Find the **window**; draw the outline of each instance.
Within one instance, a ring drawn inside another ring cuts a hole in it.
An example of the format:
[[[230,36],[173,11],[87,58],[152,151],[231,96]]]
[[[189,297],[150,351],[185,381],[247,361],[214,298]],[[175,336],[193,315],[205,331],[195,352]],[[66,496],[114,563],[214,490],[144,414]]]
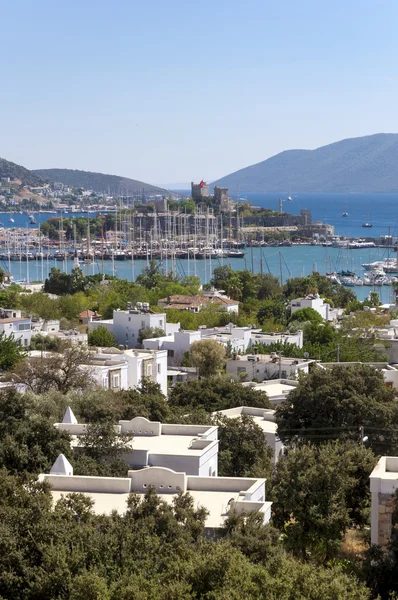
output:
[[[146,368],[146,372],[147,376],[151,376],[152,374],[152,365],[150,364],[148,364]]]
[[[159,363],[158,362],[157,369],[158,374],[161,374],[161,364]]]
[[[114,374],[116,375],[112,375],[112,387],[115,388],[119,388],[120,384],[120,378],[119,374]]]
[[[30,323],[21,323],[18,325],[18,329],[19,331],[30,330]]]
[[[171,358],[175,357],[174,356],[175,351],[170,349],[166,352],[168,352],[168,356]]]
[[[145,328],[145,322],[143,319],[141,322],[141,327],[144,328]]]
[[[28,345],[28,341],[25,337],[24,341],[24,345],[27,346]]]
[[[131,317],[130,318],[129,316],[128,321],[131,322]]]
[[[163,328],[163,321],[161,318],[159,321],[159,327],[162,328]]]

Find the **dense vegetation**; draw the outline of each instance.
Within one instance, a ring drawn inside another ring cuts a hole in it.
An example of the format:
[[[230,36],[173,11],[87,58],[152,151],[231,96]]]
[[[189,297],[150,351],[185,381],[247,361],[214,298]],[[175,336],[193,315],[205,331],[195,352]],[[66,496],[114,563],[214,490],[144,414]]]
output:
[[[357,600],[369,598],[370,594],[350,569],[329,560],[336,555],[345,530],[352,524],[363,526],[368,504],[367,488],[363,488],[364,474],[375,463],[372,453],[357,445],[325,447],[325,458],[316,457],[311,447],[293,453],[282,460],[278,469],[271,475],[270,450],[264,442],[262,431],[248,418],[214,420],[220,427],[220,474],[270,476],[274,499],[276,529],[269,525],[262,525],[259,515],[239,516],[231,513],[218,540],[203,538],[205,511],[194,505],[188,493],[178,496],[171,507],[160,500],[151,489],[142,500],[132,494],[126,515],[95,516],[90,499],[79,494],[70,494],[58,502],[53,511],[48,487],[34,480],[38,473],[47,472],[58,453],[63,452],[72,463],[76,474],[107,475],[125,475],[128,466],[120,460],[124,439],[116,440],[112,425],[119,418],[131,418],[137,414],[173,422],[180,420],[179,407],[183,407],[185,419],[196,422],[199,397],[211,392],[214,400],[201,410],[203,418],[212,421],[207,409],[235,406],[242,401],[238,385],[219,380],[207,380],[179,386],[167,402],[156,385],[145,381],[141,389],[115,393],[87,390],[82,393],[54,391],[39,395],[30,393],[22,395],[13,391],[0,393],[0,594],[2,598],[43,599],[63,598],[126,599],[212,598],[293,600],[299,596],[304,599]],[[70,446],[68,435],[54,428],[52,423],[60,420],[67,404],[71,405],[80,422],[89,422],[83,452],[75,453]],[[316,500],[321,492],[328,498],[328,484],[335,487],[334,501],[323,505],[322,512],[308,515],[300,504],[300,481]],[[305,536],[286,528],[286,510],[294,511],[296,528],[302,527]],[[295,477],[298,498],[289,493],[285,485]],[[247,389],[247,402],[253,404],[256,392]],[[198,400],[189,406],[195,388]],[[305,452],[306,460],[299,460],[300,452]]]

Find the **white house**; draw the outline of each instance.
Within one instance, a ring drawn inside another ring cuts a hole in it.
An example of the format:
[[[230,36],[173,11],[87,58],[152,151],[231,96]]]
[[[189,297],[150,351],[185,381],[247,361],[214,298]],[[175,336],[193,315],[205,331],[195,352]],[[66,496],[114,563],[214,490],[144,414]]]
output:
[[[81,365],[82,369],[86,370],[89,375],[103,388],[108,390],[117,391],[129,389],[128,380],[128,364],[126,360],[109,360],[105,357],[94,357],[96,358],[91,358],[88,364]]]
[[[108,360],[121,360],[127,362],[127,389],[139,387],[143,378],[148,378],[159,385],[164,395],[167,395],[167,350],[161,350],[137,349],[120,350],[113,348],[98,348],[92,355],[93,359]]]
[[[214,532],[223,527],[226,518],[232,509],[238,513],[245,512],[258,512],[262,515],[264,524],[270,521],[272,503],[265,500],[265,479],[191,476],[183,472],[178,472],[162,467],[150,467],[139,470],[129,470],[125,478],[82,476],[73,476],[73,467],[64,456],[60,454],[49,473],[39,475],[39,481],[45,481],[50,485],[54,502],[56,502],[68,493],[83,493],[92,499],[94,503],[93,508],[96,514],[110,514],[115,510],[121,514],[125,513],[129,494],[133,492],[143,496],[152,485],[161,499],[171,505],[174,498],[181,492],[190,494],[193,499],[195,508],[202,506],[208,511],[205,524],[205,531],[209,533]]]
[[[278,378],[281,379],[295,378],[299,372],[307,374],[312,360],[287,358],[275,355],[256,354],[254,355],[235,356],[227,361],[226,366],[226,372],[238,381],[252,381],[254,380],[261,381]]]
[[[32,336],[31,319],[22,317],[10,317],[6,318],[0,318],[0,334],[3,333],[8,337],[12,335],[14,336],[15,340],[19,341],[22,346],[27,347],[30,345],[30,341]]]
[[[392,495],[398,487],[398,457],[390,457],[382,456],[370,476],[371,506],[371,543],[386,546],[390,539],[392,527],[393,499]]]
[[[186,351],[189,351],[191,344],[196,341],[200,341],[202,338],[200,329],[196,331],[182,330],[181,331],[177,331],[169,335],[156,338],[150,338],[143,341],[143,345],[145,349],[159,350],[163,350],[167,351],[169,365],[180,363]]]
[[[289,393],[297,387],[298,381],[294,380],[276,379],[271,379],[273,380],[264,381],[260,383],[252,382],[245,382],[241,384],[245,387],[249,387],[254,390],[260,392],[262,391],[266,393],[271,405],[275,406],[282,403],[286,398]]]
[[[132,442],[127,443],[132,450],[125,452],[122,457],[130,467],[137,468],[158,466],[185,472],[187,474],[216,477],[218,473],[218,428],[214,426],[167,424],[150,421],[142,417],[137,417],[129,421],[119,421],[115,428],[116,434],[133,436]],[[69,406],[61,423],[56,423],[55,427],[74,436],[73,444],[79,447],[79,436],[85,433],[87,424],[78,424]]]
[[[291,308],[291,313],[292,315],[298,310],[305,308],[311,308],[320,314],[321,317],[326,320],[331,320],[329,313],[331,309],[330,305],[323,300],[318,294],[311,294],[303,298],[299,298],[292,300],[290,304]]]
[[[210,329],[205,328],[201,329],[201,333],[202,339],[213,339],[217,341],[225,347],[230,349],[235,352],[245,352],[251,345],[251,339],[252,329],[249,327],[238,327],[232,324],[230,324],[223,327],[217,327]]]
[[[115,310],[113,313],[113,319],[103,320],[92,320],[88,322],[88,328],[89,332],[100,326],[104,326],[116,336],[118,345],[121,345],[127,348],[135,348],[136,346],[140,331],[145,328],[159,328],[164,330],[167,335],[171,334],[179,330],[181,324],[177,323],[166,324],[166,313],[153,313],[149,308],[149,304],[145,303],[138,303],[135,308],[128,307],[126,310]]]
[[[228,418],[236,418],[245,415],[250,416],[256,424],[263,430],[266,441],[271,448],[273,453],[273,463],[276,464],[279,458],[283,453],[283,445],[277,434],[277,425],[275,421],[275,410],[260,408],[253,407],[241,406],[213,413],[213,416],[220,414]]]

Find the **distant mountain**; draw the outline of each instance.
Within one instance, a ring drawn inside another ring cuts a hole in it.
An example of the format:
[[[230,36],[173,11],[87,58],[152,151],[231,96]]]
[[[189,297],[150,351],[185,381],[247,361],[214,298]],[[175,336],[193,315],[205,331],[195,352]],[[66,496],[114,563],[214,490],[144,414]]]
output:
[[[0,157],[0,178],[4,177],[8,177],[13,180],[20,180],[23,185],[28,186],[38,186],[43,185],[44,181],[40,175],[36,174],[29,170],[21,166],[14,163],[8,161]]]
[[[85,171],[66,169],[56,169],[39,169],[32,172],[39,176],[54,181],[62,183],[68,186],[77,188],[81,187],[87,190],[92,190],[101,193],[108,193],[111,195],[123,194],[128,195],[140,193],[144,190],[148,194],[165,194],[169,193],[165,189],[135,180],[119,176]]]
[[[343,193],[358,192],[398,192],[398,134],[380,134],[347,139],[313,150],[290,150],[282,152],[264,161],[242,169],[213,182],[211,188],[215,185],[229,188],[233,194],[238,185],[240,193],[261,192],[286,192],[290,193],[317,192]]]

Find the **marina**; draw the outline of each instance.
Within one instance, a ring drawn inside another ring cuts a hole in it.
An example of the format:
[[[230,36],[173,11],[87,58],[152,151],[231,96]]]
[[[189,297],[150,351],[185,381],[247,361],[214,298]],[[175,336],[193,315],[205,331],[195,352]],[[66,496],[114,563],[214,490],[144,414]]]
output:
[[[316,237],[313,242],[288,239],[266,240],[263,233],[247,236],[243,218],[235,220],[235,226],[228,222],[228,216],[215,219],[211,212],[195,215],[189,226],[188,216],[181,213],[176,216],[166,213],[158,217],[153,214],[149,228],[143,218],[136,217],[133,223],[122,211],[113,215],[116,223],[113,231],[105,231],[100,239],[87,233],[77,241],[75,231],[57,240],[44,236],[40,230],[42,223],[55,216],[76,222],[83,217],[90,220],[100,214],[95,212],[55,213],[0,213],[0,265],[17,282],[44,281],[53,266],[69,273],[77,263],[86,275],[107,274],[133,280],[152,259],[160,261],[166,271],[181,277],[197,275],[204,284],[210,281],[214,268],[224,264],[235,270],[247,269],[253,272],[271,273],[284,283],[288,278],[309,275],[313,270],[328,276],[335,282],[351,288],[359,299],[364,299],[373,289],[378,292],[383,302],[395,300],[393,285],[398,282],[398,270],[396,257],[397,241],[396,230],[386,218],[372,220],[371,237],[365,237],[363,218],[364,195],[354,195],[347,200],[343,195],[337,195],[332,199],[327,195],[320,201],[313,195],[292,195],[288,197],[289,211],[296,213],[307,206],[312,211],[314,220],[321,218],[335,227],[336,235],[328,238]],[[247,194],[247,201],[274,209],[280,202],[280,194]],[[384,202],[398,223],[397,195],[387,194],[372,203]]]

